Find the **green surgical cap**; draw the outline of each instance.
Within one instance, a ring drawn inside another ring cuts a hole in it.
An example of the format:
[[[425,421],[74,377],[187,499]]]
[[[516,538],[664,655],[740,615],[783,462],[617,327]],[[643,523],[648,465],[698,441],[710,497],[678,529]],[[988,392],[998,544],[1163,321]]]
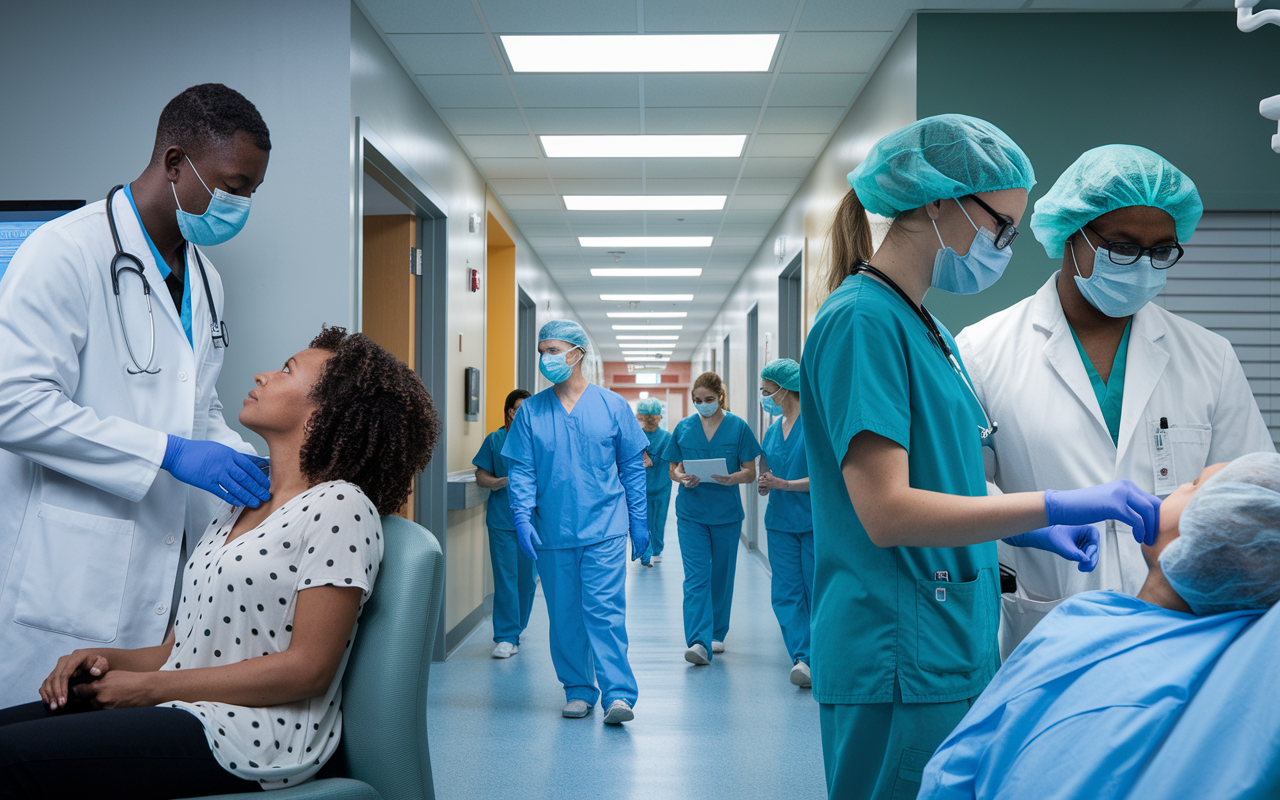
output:
[[[662,406],[660,401],[651,397],[640,400],[637,409],[637,414],[646,415],[651,415],[662,416]]]
[[[772,381],[787,390],[798,393],[800,389],[800,365],[794,360],[787,358],[772,360],[763,368],[760,374],[760,378]]]
[[[1147,206],[1161,209],[1173,216],[1178,240],[1183,243],[1190,238],[1202,214],[1203,206],[1194,182],[1161,156],[1146,148],[1130,145],[1106,145],[1086,151],[1062,174],[1048,192],[1035,203],[1031,224],[1032,232],[1051,258],[1062,258],[1066,240],[1082,227],[1110,211],[1133,206]]]
[[[926,118],[886,135],[875,144],[865,159],[846,177],[866,211],[890,218],[935,201],[963,197],[971,194],[1014,188],[1030,189],[1035,183],[1034,171],[1028,157],[1003,131],[985,120],[958,114],[946,114]]]
[[[563,319],[549,321],[542,326],[539,332],[538,343],[549,340],[563,341],[582,348],[585,353],[588,349],[588,339],[584,329],[575,321]]]

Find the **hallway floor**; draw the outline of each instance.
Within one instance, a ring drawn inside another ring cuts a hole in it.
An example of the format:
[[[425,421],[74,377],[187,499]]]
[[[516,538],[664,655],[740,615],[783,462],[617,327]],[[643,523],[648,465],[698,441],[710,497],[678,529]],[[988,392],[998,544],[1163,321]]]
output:
[[[630,561],[627,579],[629,657],[640,687],[635,720],[619,727],[602,725],[599,705],[586,719],[570,720],[559,715],[566,698],[553,670],[548,647],[548,619],[541,587],[518,654],[507,660],[492,659],[491,623],[487,619],[445,662],[432,666],[428,721],[436,796],[442,800],[465,798],[696,798],[822,798],[825,792],[817,705],[808,691],[788,683],[789,662],[769,600],[770,578],[760,561],[739,546],[733,613],[726,648],[708,667],[694,667],[683,660],[681,563],[674,511],[668,519],[664,560],[650,569]]]

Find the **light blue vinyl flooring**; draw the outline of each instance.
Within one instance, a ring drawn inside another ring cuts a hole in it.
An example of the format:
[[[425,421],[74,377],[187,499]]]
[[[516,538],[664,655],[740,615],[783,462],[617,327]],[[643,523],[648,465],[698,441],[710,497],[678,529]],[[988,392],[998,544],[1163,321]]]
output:
[[[629,657],[640,687],[635,720],[618,727],[602,725],[599,705],[586,719],[570,720],[559,715],[566,698],[553,670],[548,647],[548,618],[541,586],[518,655],[504,661],[490,658],[492,628],[488,619],[443,663],[432,665],[428,703],[429,738],[436,796],[442,800],[462,798],[662,798],[825,798],[818,710],[809,690],[796,688],[787,680],[790,664],[770,602],[770,579],[763,565],[740,545],[731,626],[724,652],[710,666],[694,667],[683,660],[682,573],[674,512],[668,519],[664,561],[649,569],[630,561],[627,578]]]

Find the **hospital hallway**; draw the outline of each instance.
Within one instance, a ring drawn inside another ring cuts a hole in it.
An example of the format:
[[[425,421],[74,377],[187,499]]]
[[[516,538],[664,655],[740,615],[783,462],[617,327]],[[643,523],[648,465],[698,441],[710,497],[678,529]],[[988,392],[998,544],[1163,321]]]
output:
[[[635,720],[620,726],[604,726],[599,704],[585,720],[562,719],[563,691],[555,676],[548,647],[548,618],[541,586],[518,654],[507,660],[492,659],[491,623],[488,618],[443,663],[432,664],[427,709],[432,768],[437,798],[580,798],[821,798],[825,791],[817,705],[809,692],[788,683],[789,662],[769,600],[770,578],[760,559],[739,545],[733,612],[725,650],[707,667],[696,667],[683,660],[682,571],[673,502],[667,525],[663,561],[650,569],[630,561],[627,579],[629,655],[640,688]]]

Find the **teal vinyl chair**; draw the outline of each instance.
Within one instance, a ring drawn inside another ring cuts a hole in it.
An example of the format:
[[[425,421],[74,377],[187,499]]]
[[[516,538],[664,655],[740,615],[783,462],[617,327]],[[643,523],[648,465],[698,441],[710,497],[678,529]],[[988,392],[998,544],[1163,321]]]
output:
[[[429,671],[443,596],[444,564],[442,549],[434,536],[423,527],[398,517],[382,517],[384,554],[372,596],[365,604],[344,678],[343,725],[340,748],[315,779],[298,786],[273,791],[204,797],[199,800],[226,800],[268,796],[280,800],[434,800],[434,791],[428,746],[426,711]]]

